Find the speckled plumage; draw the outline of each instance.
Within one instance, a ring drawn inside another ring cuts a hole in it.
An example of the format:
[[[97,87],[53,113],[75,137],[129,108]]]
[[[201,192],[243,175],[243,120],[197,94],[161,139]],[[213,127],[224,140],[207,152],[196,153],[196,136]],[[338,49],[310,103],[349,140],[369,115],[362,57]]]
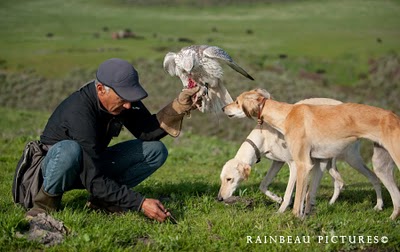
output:
[[[222,83],[223,70],[219,62],[224,62],[233,69],[249,79],[254,80],[246,71],[236,64],[228,54],[222,49],[216,46],[200,45],[193,45],[183,48],[177,53],[171,52],[167,53],[164,59],[163,66],[166,71],[172,76],[176,76],[180,78],[185,89],[191,86],[193,82],[198,85],[206,87],[207,91],[207,95],[203,98],[201,110],[203,112],[220,112],[222,107],[232,102],[232,99],[229,93]]]

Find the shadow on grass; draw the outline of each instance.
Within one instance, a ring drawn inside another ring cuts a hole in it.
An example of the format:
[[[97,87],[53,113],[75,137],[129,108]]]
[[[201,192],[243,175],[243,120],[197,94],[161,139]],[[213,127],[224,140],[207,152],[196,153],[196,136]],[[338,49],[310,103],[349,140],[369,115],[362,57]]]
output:
[[[144,183],[133,189],[148,198],[152,198],[159,199],[163,204],[171,213],[177,221],[185,220],[185,215],[192,211],[209,212],[212,208],[223,206],[224,203],[217,200],[218,191],[220,186],[220,183],[209,183],[205,181],[182,181],[174,183],[169,182],[161,183]],[[279,205],[268,198],[259,191],[259,183],[247,183],[241,185],[236,191],[234,195],[240,195],[239,200],[229,207],[240,209],[246,211],[250,211],[255,207],[262,205],[270,209],[278,209]],[[372,208],[376,202],[376,194],[369,182],[348,185],[341,193],[337,202],[347,202],[353,204],[358,204],[370,201]],[[74,190],[67,193],[63,199],[63,205],[74,210],[83,210],[89,195],[86,190]],[[318,191],[317,198],[318,203],[328,202],[333,193],[333,186],[325,185],[321,185]],[[286,188],[286,184],[282,182],[276,182],[271,185],[270,190],[282,197],[283,197]],[[382,193],[385,206],[390,207],[392,203],[390,196],[387,191],[383,188]],[[292,204],[288,207],[292,209]]]
[[[158,183],[152,184],[148,183],[139,185],[132,189],[140,193],[147,198],[152,198],[159,199],[163,204],[166,203],[177,206],[182,205],[184,201],[191,198],[195,199],[205,197],[208,199],[217,200],[217,196],[219,188],[219,184],[211,184],[204,181],[195,182],[183,181],[184,182],[170,183],[164,183],[162,184]],[[63,197],[63,206],[71,208],[73,210],[83,209],[89,197],[89,193],[84,189],[79,189],[66,192]]]
[[[214,183],[214,184],[210,183],[206,181],[181,181],[176,183],[172,183],[166,182],[168,183],[159,184],[155,186],[147,185],[139,189],[145,193],[149,193],[163,196],[168,195],[174,194],[184,196],[201,196],[206,194],[208,195],[215,194],[215,198],[216,197],[219,189],[219,185]]]

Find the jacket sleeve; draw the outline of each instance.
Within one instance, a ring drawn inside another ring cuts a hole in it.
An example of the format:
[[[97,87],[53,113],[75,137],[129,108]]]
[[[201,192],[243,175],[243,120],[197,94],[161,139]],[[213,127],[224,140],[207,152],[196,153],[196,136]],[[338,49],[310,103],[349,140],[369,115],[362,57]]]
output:
[[[106,202],[113,205],[117,205],[123,208],[133,210],[139,211],[144,198],[139,192],[135,192],[130,189],[125,185],[120,185],[113,180],[103,175],[96,167],[97,159],[90,156],[87,152],[83,151],[83,165],[88,168],[83,170],[81,174],[81,179],[86,188],[93,196]]]
[[[121,120],[125,127],[137,138],[142,140],[147,141],[159,140],[167,135],[168,135],[160,126],[160,125],[155,114],[151,114],[142,102],[134,102],[131,109],[123,112],[121,116]]]

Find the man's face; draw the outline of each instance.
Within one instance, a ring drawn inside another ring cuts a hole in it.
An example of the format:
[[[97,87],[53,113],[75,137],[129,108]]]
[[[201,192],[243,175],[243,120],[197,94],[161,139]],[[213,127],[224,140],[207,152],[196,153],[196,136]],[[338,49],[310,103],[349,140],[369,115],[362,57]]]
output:
[[[96,89],[97,87],[98,96],[100,101],[102,105],[109,113],[113,115],[117,115],[121,113],[124,110],[129,109],[131,108],[131,104],[130,102],[123,99],[116,94],[112,89],[106,90],[105,86],[101,84],[97,84]]]

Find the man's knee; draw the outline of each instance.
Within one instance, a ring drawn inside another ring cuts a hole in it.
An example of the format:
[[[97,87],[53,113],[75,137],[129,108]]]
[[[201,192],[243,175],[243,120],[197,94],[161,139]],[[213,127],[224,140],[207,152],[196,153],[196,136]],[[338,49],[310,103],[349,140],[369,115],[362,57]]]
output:
[[[76,187],[77,181],[79,182],[79,174],[82,168],[81,159],[82,161],[82,149],[80,145],[76,142],[71,140],[65,140],[59,142],[55,144],[50,148],[43,161],[42,166],[44,191],[50,194],[57,195],[61,195],[66,191],[72,189]]]
[[[62,150],[64,153],[64,154],[76,159],[81,159],[82,153],[82,149],[79,143],[75,141],[71,140],[66,140],[62,141]]]
[[[153,163],[154,166],[159,167],[163,165],[166,160],[168,156],[168,151],[165,145],[160,141],[153,141],[151,142],[147,142],[147,150],[148,148],[147,156],[146,158]]]
[[[59,169],[63,169],[65,171],[71,170],[80,169],[81,162],[82,158],[82,149],[80,145],[76,141],[70,140],[64,140],[57,143],[50,148],[46,156],[42,169],[46,170],[47,166],[50,165],[55,166]]]

